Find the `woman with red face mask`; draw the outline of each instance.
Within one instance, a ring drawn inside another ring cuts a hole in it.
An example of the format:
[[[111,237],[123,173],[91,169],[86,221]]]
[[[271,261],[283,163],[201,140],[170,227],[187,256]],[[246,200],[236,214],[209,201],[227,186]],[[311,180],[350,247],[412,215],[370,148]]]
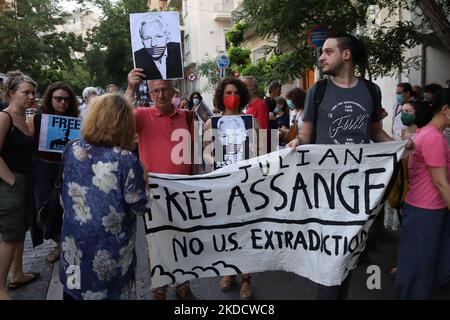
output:
[[[225,117],[244,115],[242,111],[249,101],[249,94],[245,85],[240,79],[228,78],[221,81],[221,82],[216,89],[214,97],[214,104],[216,109],[220,111],[221,118],[218,123],[223,120],[231,120]],[[206,163],[214,167],[215,160],[212,154],[211,144],[213,132],[211,119],[205,123],[204,138],[204,158]],[[250,281],[250,274],[246,273],[242,273],[242,282],[240,292],[240,299],[245,300],[250,299],[252,295]],[[223,290],[228,290],[236,283],[236,275],[228,275],[221,278],[220,285]],[[260,127],[256,119],[254,119],[255,125],[255,129]],[[241,118],[235,118],[235,122],[242,122]],[[215,139],[220,139],[224,137],[215,137]]]
[[[242,111],[248,103],[250,97],[245,85],[240,79],[228,78],[221,81],[216,89],[213,102],[216,110],[219,110],[219,116],[236,116],[243,115]],[[204,142],[204,149],[203,156],[206,164],[214,167],[215,161],[216,160],[212,155],[212,124],[210,119],[205,123],[203,140]],[[257,125],[257,121],[255,118],[255,128]]]

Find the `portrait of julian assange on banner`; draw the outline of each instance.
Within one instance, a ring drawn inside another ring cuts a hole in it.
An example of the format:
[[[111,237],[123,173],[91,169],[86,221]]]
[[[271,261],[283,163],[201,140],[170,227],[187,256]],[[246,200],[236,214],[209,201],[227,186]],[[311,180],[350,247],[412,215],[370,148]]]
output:
[[[216,169],[247,159],[251,158],[250,144],[256,144],[256,137],[254,127],[254,120],[252,115],[228,115],[226,116],[215,116],[211,117],[212,136],[214,141],[214,147],[209,149],[213,152],[214,160],[214,169]]]
[[[82,119],[78,118],[46,114],[42,114],[41,121],[38,150],[40,151],[62,153],[65,147],[70,140],[78,139],[80,138],[81,124]]]
[[[150,212],[145,215],[145,225],[151,264],[151,287],[158,287],[170,283],[181,282],[195,278],[279,270],[289,271],[327,286],[339,285],[356,265],[358,257],[364,248],[369,229],[380,208],[396,163],[402,158],[406,144],[402,141],[359,145],[300,145],[295,152],[286,149],[226,166],[210,173],[194,176],[158,174],[149,174],[152,203]]]
[[[166,79],[180,79],[184,77],[183,72],[183,62],[181,48],[181,36],[180,29],[179,12],[173,11],[161,12],[155,12],[130,14],[130,28],[133,59],[135,68],[142,68],[147,80]]]

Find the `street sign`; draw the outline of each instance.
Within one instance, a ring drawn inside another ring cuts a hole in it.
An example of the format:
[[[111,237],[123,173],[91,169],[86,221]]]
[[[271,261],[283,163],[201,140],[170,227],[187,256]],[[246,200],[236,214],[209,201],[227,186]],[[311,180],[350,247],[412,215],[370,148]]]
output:
[[[316,49],[318,48],[322,48],[325,41],[330,34],[331,33],[329,29],[320,25],[317,25],[311,29],[308,33],[308,41],[312,47]]]
[[[197,78],[196,74],[195,73],[191,73],[188,75],[188,79],[191,81],[195,81]]]
[[[220,68],[226,68],[228,67],[230,62],[228,56],[225,54],[221,54],[223,55],[219,55],[217,59],[217,66]]]

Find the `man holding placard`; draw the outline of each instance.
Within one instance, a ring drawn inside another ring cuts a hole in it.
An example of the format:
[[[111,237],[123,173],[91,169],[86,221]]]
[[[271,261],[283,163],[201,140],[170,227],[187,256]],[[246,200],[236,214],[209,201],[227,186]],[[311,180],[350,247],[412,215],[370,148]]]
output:
[[[136,129],[138,137],[139,155],[140,159],[143,164],[146,171],[156,173],[182,174],[187,175],[191,173],[193,166],[192,159],[188,156],[191,154],[190,149],[192,145],[190,137],[192,136],[193,128],[193,116],[192,111],[186,111],[178,108],[172,104],[172,99],[174,92],[172,81],[166,80],[148,80],[149,94],[155,104],[149,108],[144,107],[133,109],[136,122]],[[135,91],[145,77],[142,69],[136,68],[129,72],[128,77],[128,87],[125,93],[125,97],[129,100],[133,100]],[[186,300],[195,299],[190,289],[189,282],[185,282],[176,285],[176,294],[179,299]],[[167,286],[153,289],[153,300],[165,300],[166,294]],[[173,150],[182,143],[183,149],[182,155],[178,158],[174,157]],[[181,143],[177,140],[171,139],[175,132],[184,133],[183,139]]]

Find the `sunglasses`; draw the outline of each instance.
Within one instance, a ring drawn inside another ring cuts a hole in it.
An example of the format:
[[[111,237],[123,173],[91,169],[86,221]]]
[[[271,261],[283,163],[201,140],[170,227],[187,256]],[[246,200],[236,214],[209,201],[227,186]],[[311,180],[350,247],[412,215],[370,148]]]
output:
[[[59,103],[63,101],[63,100],[68,103],[70,101],[70,97],[66,97],[56,96],[52,98],[54,99]]]

